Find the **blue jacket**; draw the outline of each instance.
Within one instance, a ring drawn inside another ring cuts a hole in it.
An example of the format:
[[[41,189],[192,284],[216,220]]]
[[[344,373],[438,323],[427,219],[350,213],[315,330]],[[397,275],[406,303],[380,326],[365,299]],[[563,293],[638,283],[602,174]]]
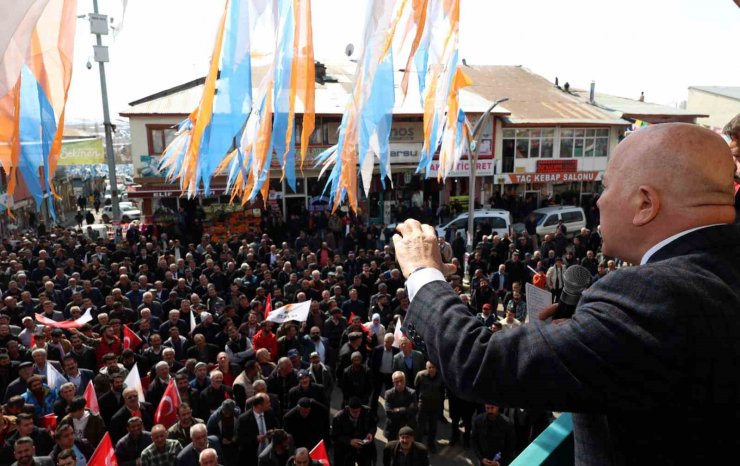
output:
[[[34,408],[34,416],[38,419],[48,414],[53,414],[53,405],[58,397],[57,390],[49,387],[43,384],[44,396],[43,404],[31,393],[29,388],[22,396],[26,404],[31,404]]]

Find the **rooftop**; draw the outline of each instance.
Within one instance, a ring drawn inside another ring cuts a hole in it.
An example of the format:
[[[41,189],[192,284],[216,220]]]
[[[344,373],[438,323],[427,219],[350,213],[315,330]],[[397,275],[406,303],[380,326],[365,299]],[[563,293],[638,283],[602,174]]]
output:
[[[465,71],[473,79],[472,91],[491,101],[504,97],[510,98],[505,107],[512,113],[505,120],[513,124],[589,124],[628,125],[628,122],[608,111],[585,102],[577,95],[565,91],[544,78],[521,66],[466,66]]]
[[[707,115],[684,109],[622,97],[605,94],[596,92],[595,99],[596,105],[606,110],[615,111],[621,118],[629,118],[646,119],[652,117],[670,117],[695,118],[706,117]],[[578,90],[571,91],[580,97],[584,102],[588,102],[590,90]]]
[[[726,86],[690,86],[689,89],[693,89],[737,100],[740,100],[740,87]]]

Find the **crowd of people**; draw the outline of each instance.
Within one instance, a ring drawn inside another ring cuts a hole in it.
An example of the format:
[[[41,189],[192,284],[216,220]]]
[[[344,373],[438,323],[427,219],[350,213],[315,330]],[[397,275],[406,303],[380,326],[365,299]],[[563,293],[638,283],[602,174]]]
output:
[[[108,431],[120,465],[198,465],[203,451],[214,450],[217,464],[285,465],[303,462],[303,449],[311,449],[323,440],[337,466],[377,462],[375,435],[380,426],[387,443],[381,461],[390,464],[427,464],[438,447],[439,426],[450,426],[449,444],[472,448],[483,464],[507,464],[548,424],[551,414],[490,405],[476,406],[446,389],[437,368],[405,338],[393,334],[409,306],[402,276],[387,238],[368,238],[375,248],[352,247],[346,254],[333,251],[328,244],[343,243],[329,228],[301,231],[289,242],[276,243],[266,232],[217,242],[205,234],[198,243],[186,244],[150,228],[120,241],[87,238],[82,232],[57,228],[47,234],[5,239],[0,254],[0,397],[3,403],[0,419],[0,463],[27,465],[29,446],[36,457],[49,457],[57,464],[84,464]],[[544,286],[556,293],[562,285],[559,269],[580,262],[598,277],[610,268],[597,262],[598,235],[583,230],[569,240],[565,230],[543,240],[537,249],[531,237],[492,237],[483,223],[470,264],[472,274],[468,291],[458,273],[449,279],[471,311],[497,332],[520,324],[525,297],[523,283],[536,280],[543,267],[549,268]],[[308,320],[275,325],[265,319],[266,308],[311,300]],[[173,426],[154,425],[154,412],[172,379],[182,399]],[[36,314],[59,323],[89,315],[93,319],[76,329],[39,323]],[[145,399],[124,382],[134,368],[141,376]],[[99,401],[99,413],[91,409],[83,396],[91,381]],[[63,383],[49,381],[49,372],[55,369],[64,377]],[[44,426],[50,414],[56,417],[54,432]],[[441,252],[452,246],[440,237]],[[142,343],[132,346],[130,330]],[[317,249],[310,244],[317,237],[323,239]],[[447,400],[450,420],[443,414]]]

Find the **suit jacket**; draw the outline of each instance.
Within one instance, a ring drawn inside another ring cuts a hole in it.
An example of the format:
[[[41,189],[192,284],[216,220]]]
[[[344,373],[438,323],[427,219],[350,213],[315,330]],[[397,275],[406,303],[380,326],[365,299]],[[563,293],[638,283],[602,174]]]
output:
[[[380,374],[380,368],[382,364],[382,360],[385,349],[382,343],[374,348],[372,352],[370,357],[369,366],[372,371],[374,375]],[[392,353],[394,356],[400,352],[400,349],[394,346],[392,348]]]
[[[411,353],[412,363],[410,370],[406,367],[404,354],[400,352],[393,357],[393,371],[403,371],[406,375],[406,385],[409,387],[414,388],[414,383],[416,375],[419,371],[424,370],[426,366],[426,360],[422,353],[413,349]]]
[[[510,285],[508,274],[504,273],[502,275],[499,271],[492,274],[490,282],[490,288],[496,292],[499,290],[500,282],[503,281],[503,290],[508,292]]]
[[[110,425],[108,425],[112,442],[116,442],[127,434],[127,422],[132,417],[131,413],[126,406],[122,406],[118,411],[111,419]],[[150,431],[153,425],[154,411],[152,404],[144,401],[139,401],[142,421],[144,426],[144,431]]]
[[[83,396],[86,389],[88,385],[88,383],[94,379],[95,375],[93,371],[87,369],[79,368],[80,380],[81,378],[80,386],[77,388],[76,393],[77,396]],[[69,376],[65,372],[64,374],[65,378],[68,382],[70,380]]]
[[[102,418],[106,426],[109,426],[112,418],[125,403],[121,392],[120,398],[117,398],[112,391],[108,391],[101,396],[98,400]]]
[[[508,331],[492,333],[473,318],[448,285],[440,280],[423,285],[415,296],[405,321],[412,337],[425,339],[429,359],[440,364],[440,371],[451,391],[477,402],[496,401],[510,406],[573,412],[576,464],[708,464],[721,462],[722,454],[740,446],[740,437],[723,427],[725,419],[736,419],[740,413],[740,373],[734,368],[740,351],[740,321],[737,317],[740,301],[740,225],[719,225],[691,232],[660,248],[645,265],[621,269],[602,278],[584,292],[572,319],[554,325],[536,321]],[[700,444],[703,448],[685,448]]]
[[[190,443],[182,449],[178,455],[176,464],[179,466],[199,466],[199,456],[200,452],[195,449],[193,443]],[[216,450],[219,465],[224,463],[224,457],[218,437],[214,436],[208,436],[208,447]]]
[[[238,463],[241,465],[257,465],[257,457],[258,445],[257,438],[259,431],[256,418],[252,408],[249,411],[239,416],[237,429],[239,449],[239,459]],[[265,427],[268,431],[278,427],[278,421],[272,411],[264,412]]]

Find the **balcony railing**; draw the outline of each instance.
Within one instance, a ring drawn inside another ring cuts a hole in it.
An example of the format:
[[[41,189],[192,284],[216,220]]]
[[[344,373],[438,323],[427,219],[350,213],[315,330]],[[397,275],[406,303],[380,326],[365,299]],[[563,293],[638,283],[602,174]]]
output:
[[[572,417],[570,413],[564,413],[559,416],[557,420],[551,424],[511,463],[511,466],[572,466],[574,463],[574,449]]]

